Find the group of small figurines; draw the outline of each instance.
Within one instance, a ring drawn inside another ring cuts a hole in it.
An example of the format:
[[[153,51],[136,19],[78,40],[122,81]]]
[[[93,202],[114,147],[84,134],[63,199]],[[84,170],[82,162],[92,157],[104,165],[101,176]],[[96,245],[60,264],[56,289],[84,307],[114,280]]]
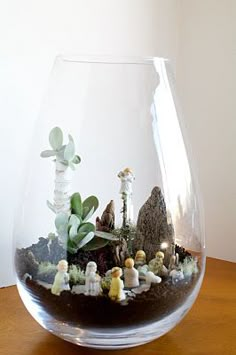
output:
[[[165,254],[161,251],[157,251],[155,257],[146,265],[146,253],[142,250],[138,250],[135,256],[135,259],[128,257],[125,261],[125,266],[123,271],[122,268],[115,266],[105,274],[110,278],[110,286],[108,295],[111,300],[118,302],[120,302],[126,299],[126,291],[131,291],[137,294],[150,289],[152,283],[160,283],[163,277],[171,277],[173,284],[185,278],[184,274],[178,266],[179,262],[179,257],[177,253],[171,256],[168,269],[164,264],[164,260]],[[93,261],[89,261],[87,264],[85,274],[85,284],[83,294],[90,296],[98,296],[102,294],[101,277],[97,272],[97,264]],[[65,260],[60,260],[57,266],[58,271],[55,277],[51,290],[52,294],[59,296],[62,291],[70,291],[68,268],[68,262]],[[197,273],[197,258],[195,262]]]
[[[186,278],[179,264],[179,257],[178,253],[174,254],[169,257],[169,262],[168,269],[164,264],[165,255],[163,251],[158,250],[152,260],[147,265],[146,258],[146,254],[144,250],[138,250],[134,258],[128,257],[124,262],[124,268],[116,266],[106,272],[105,278],[108,282],[109,291],[108,295],[111,300],[116,302],[120,302],[126,299],[126,295],[131,292],[134,295],[150,290],[151,284],[160,284],[163,278],[171,278],[173,285]],[[123,201],[123,226],[127,226],[127,221],[132,219],[132,184],[135,178],[131,169],[127,168],[117,174],[121,181],[120,193]],[[85,277],[85,285],[78,286],[80,289],[79,293],[82,293],[88,296],[98,296],[103,293],[102,284],[102,279],[97,272],[97,264],[93,261],[89,261],[86,266]],[[58,271],[55,277],[51,290],[52,294],[59,296],[61,292],[70,290],[68,268],[68,262],[65,260],[60,260],[57,266]],[[96,222],[98,230],[109,231],[114,228],[114,204],[112,200],[107,207],[101,219],[97,218]],[[194,262],[194,270],[189,273],[197,273],[197,258]]]

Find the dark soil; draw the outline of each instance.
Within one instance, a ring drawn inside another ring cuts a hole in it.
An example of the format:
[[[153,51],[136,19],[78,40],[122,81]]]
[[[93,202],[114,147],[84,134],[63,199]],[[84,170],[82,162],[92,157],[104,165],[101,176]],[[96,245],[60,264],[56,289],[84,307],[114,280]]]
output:
[[[25,286],[28,291],[39,300],[43,308],[54,318],[72,325],[86,328],[90,327],[97,328],[139,326],[147,324],[161,319],[176,310],[186,299],[191,292],[198,278],[194,277],[188,282],[184,281],[175,286],[168,280],[164,281],[160,284],[152,285],[150,290],[136,296],[135,298],[129,299],[128,304],[124,305],[111,301],[107,295],[97,297],[73,294],[68,291],[63,291],[60,296],[56,296],[33,280],[28,279]]]
[[[33,278],[32,280],[28,279],[23,285],[40,303],[45,310],[54,318],[73,325],[85,328],[96,328],[140,326],[159,320],[168,315],[178,308],[187,298],[195,286],[198,276],[194,276],[188,281],[184,280],[175,285],[173,285],[170,279],[163,280],[160,284],[152,285],[149,291],[142,293],[131,299],[125,304],[116,303],[110,300],[107,294],[97,297],[73,294],[68,291],[62,292],[60,296],[55,296],[48,290],[36,282],[39,262],[49,261],[55,264],[62,259],[67,259],[69,265],[74,264],[78,265],[85,270],[87,262],[92,260],[97,263],[99,272],[102,275],[114,265],[113,255],[109,245],[97,251],[87,252],[81,250],[75,254],[66,254],[65,250],[61,247],[57,239],[51,242],[46,238],[40,238],[37,244],[33,244],[30,248],[17,249],[15,259],[16,269],[19,279],[22,279],[25,273],[30,274]],[[178,254],[181,262],[185,258],[192,255],[182,247],[176,245],[175,250]]]

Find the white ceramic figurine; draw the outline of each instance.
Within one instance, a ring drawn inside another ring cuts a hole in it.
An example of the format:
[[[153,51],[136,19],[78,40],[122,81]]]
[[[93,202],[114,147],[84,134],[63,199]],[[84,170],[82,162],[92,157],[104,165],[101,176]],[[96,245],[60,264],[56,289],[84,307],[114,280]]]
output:
[[[102,293],[101,286],[101,277],[96,273],[97,269],[97,264],[93,261],[89,261],[86,267],[85,278],[86,276],[85,287],[85,294],[88,295],[93,296],[97,296]]]
[[[124,194],[128,196],[131,196],[133,191],[132,190],[132,184],[135,178],[131,169],[129,168],[127,168],[120,172],[119,172],[118,176],[121,180],[121,183],[120,194]]]
[[[148,265],[149,266],[149,270],[153,272],[155,275],[162,276],[166,276],[168,275],[168,271],[166,267],[165,267],[163,263],[164,259],[164,253],[160,251],[158,251],[155,256],[155,258],[150,261]]]
[[[126,268],[124,269],[124,273],[125,287],[130,288],[138,287],[139,285],[139,274],[138,270],[134,268],[134,261],[132,258],[128,258],[125,260],[125,264]]]
[[[69,274],[67,273],[68,269],[68,262],[65,260],[60,260],[57,266],[57,270],[58,270],[57,274],[55,276],[53,285],[51,289],[51,293],[55,295],[59,296],[62,291],[66,290],[70,290],[69,281]]]

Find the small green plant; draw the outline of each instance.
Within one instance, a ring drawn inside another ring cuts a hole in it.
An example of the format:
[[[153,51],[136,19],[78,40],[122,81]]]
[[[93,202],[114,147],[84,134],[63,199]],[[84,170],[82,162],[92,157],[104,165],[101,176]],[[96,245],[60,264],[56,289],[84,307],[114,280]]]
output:
[[[55,161],[56,160],[67,166],[70,166],[71,170],[75,170],[74,164],[79,164],[81,160],[79,156],[75,154],[75,146],[74,141],[71,135],[68,135],[69,140],[68,144],[63,144],[63,134],[62,130],[58,127],[54,127],[50,132],[49,137],[49,142],[51,146],[52,150],[45,150],[41,153],[41,157],[46,158],[51,157],[55,157]]]
[[[39,264],[38,273],[37,277],[42,281],[49,283],[53,283],[55,275],[56,275],[57,271],[57,266],[49,262],[43,262]]]
[[[111,283],[112,277],[111,279],[111,275],[106,276],[102,277],[101,282],[101,286],[104,292],[105,291],[109,291]]]
[[[85,284],[85,273],[84,271],[80,269],[80,267],[75,265],[71,265],[69,268],[69,276],[71,285],[84,284]]]
[[[193,273],[194,274],[198,273],[198,271],[197,260],[196,260],[192,257],[186,257],[183,262],[184,263],[180,263],[180,267],[183,272],[184,276],[187,277],[191,277]]]
[[[136,230],[136,226],[130,223],[130,224],[125,227],[118,228],[112,231],[113,234],[121,240],[122,238],[125,240],[127,244],[128,253],[131,257],[133,254],[133,249],[132,247],[133,241],[135,238]]]

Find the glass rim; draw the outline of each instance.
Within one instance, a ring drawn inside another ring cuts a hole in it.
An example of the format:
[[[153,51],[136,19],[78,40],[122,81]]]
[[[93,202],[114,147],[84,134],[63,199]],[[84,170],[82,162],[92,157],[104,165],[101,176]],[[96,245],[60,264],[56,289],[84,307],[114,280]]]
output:
[[[137,56],[121,55],[99,54],[71,54],[63,53],[56,56],[55,61],[59,60],[64,62],[79,63],[111,64],[118,64],[127,65],[131,64],[142,65],[154,65],[158,61],[169,62],[169,58],[154,56]]]

